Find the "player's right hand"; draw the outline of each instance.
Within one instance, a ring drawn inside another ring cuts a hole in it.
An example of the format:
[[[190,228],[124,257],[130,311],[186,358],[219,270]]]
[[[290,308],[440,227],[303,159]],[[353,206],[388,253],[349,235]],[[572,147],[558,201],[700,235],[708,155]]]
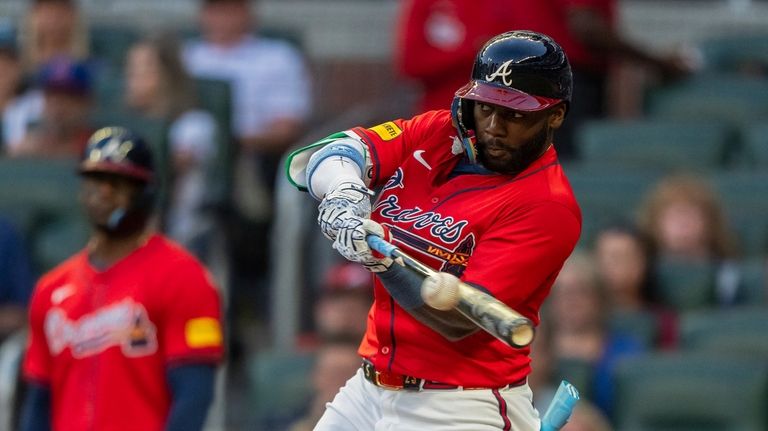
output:
[[[319,212],[318,219],[318,223],[324,236],[332,241],[336,239],[338,235],[339,229],[345,221],[353,217],[365,218],[369,218],[371,213],[371,197],[374,193],[358,183],[348,181],[337,184],[327,193],[318,206]]]

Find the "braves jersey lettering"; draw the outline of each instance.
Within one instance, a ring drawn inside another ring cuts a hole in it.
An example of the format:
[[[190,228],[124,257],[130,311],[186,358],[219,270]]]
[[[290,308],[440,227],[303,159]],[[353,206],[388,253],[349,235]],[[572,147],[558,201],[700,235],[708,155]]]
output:
[[[384,200],[379,202],[374,210],[379,212],[382,217],[393,222],[400,222],[413,223],[413,227],[417,229],[424,229],[429,228],[430,233],[434,236],[441,239],[447,243],[455,243],[460,236],[464,227],[468,224],[465,220],[456,222],[452,216],[443,217],[438,213],[430,211],[424,211],[418,207],[409,209],[401,208],[398,204],[398,196],[389,196]]]
[[[157,350],[157,341],[155,325],[149,320],[145,308],[129,298],[118,303],[105,307],[74,321],[69,319],[65,311],[60,308],[52,308],[46,315],[44,327],[50,351],[55,355],[61,353],[65,348],[70,347],[74,358],[82,358],[96,354],[112,346],[120,346],[124,355],[133,357],[149,355]]]

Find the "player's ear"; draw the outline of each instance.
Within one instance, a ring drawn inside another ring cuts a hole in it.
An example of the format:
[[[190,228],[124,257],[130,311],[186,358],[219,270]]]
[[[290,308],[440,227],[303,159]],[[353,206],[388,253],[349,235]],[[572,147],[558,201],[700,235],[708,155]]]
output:
[[[548,121],[549,123],[549,128],[556,129],[560,128],[565,118],[566,110],[566,103],[559,103],[559,104],[551,108]]]

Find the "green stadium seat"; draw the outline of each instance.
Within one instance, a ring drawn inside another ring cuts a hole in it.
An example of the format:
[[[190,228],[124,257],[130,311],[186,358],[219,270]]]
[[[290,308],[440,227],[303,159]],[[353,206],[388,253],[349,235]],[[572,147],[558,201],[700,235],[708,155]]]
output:
[[[256,355],[248,365],[248,373],[252,390],[251,397],[251,403],[255,419],[264,426],[273,423],[283,423],[298,412],[308,401],[312,395],[311,382],[311,373],[314,362],[313,354],[283,353],[271,351],[263,351]]]
[[[619,334],[630,337],[643,345],[646,349],[650,350],[656,347],[659,341],[660,324],[657,315],[650,311],[639,311],[630,313],[626,312],[616,313],[609,316],[607,323],[611,333]]]
[[[767,299],[768,289],[768,259],[760,257],[745,260],[739,263],[740,279],[736,298],[738,303],[750,305],[768,305]]]
[[[689,351],[710,352],[733,356],[768,359],[768,336],[765,332],[768,328],[768,307],[736,307],[731,309],[694,311],[682,314],[680,320],[680,343],[682,348]]]
[[[682,354],[669,355],[656,353],[638,357],[628,358],[620,362],[616,369],[616,407],[614,417],[618,429],[624,431],[763,431],[768,424],[768,365],[765,361],[702,355]]]
[[[84,214],[79,211],[68,214],[63,214],[59,220],[42,226],[33,233],[32,244],[32,257],[38,268],[48,270],[59,264],[86,246],[90,232],[90,226]]]
[[[705,262],[687,262],[662,259],[656,264],[656,274],[660,299],[662,303],[676,310],[681,311],[712,306],[715,302],[715,290],[716,266]]]
[[[745,164],[749,164],[750,166],[764,171],[768,169],[768,122],[764,122],[750,125],[743,129],[744,134],[743,138],[745,146],[745,152],[748,159]]]
[[[583,227],[582,225],[581,245],[589,246],[596,232],[604,225],[621,220],[631,220],[642,196],[650,190],[663,175],[663,171],[656,169],[635,169],[631,170],[615,165],[600,165],[580,163],[565,166],[564,169],[582,211]]]
[[[226,206],[229,201],[229,194],[232,189],[234,169],[233,165],[237,150],[230,128],[231,122],[231,85],[226,81],[197,78],[194,80],[199,106],[213,115],[218,125],[218,130],[216,140],[216,159],[209,174],[207,205],[217,207]]]
[[[730,171],[714,174],[710,179],[722,200],[728,221],[737,235],[743,252],[748,256],[763,256],[768,254],[768,197],[768,171]]]
[[[690,120],[726,122],[736,128],[766,118],[768,114],[768,80],[722,75],[703,75],[653,90],[648,96],[646,110],[649,118],[671,120]]]
[[[593,396],[592,392],[594,376],[594,365],[584,360],[569,358],[557,358],[554,368],[554,381],[567,380],[579,390],[581,397],[589,399]]]
[[[137,28],[133,26],[117,26],[113,24],[93,24],[89,26],[89,33],[90,53],[93,58],[103,63],[107,70],[113,72],[118,71],[122,71],[126,56],[128,51],[133,44],[140,39],[141,35]]]
[[[0,213],[10,218],[21,230],[33,258],[34,271],[39,274],[49,269],[65,257],[68,251],[73,251],[84,245],[87,238],[81,226],[65,221],[80,216],[80,208],[78,200],[79,179],[76,174],[77,160],[58,160],[30,158],[26,159],[14,159],[0,158]],[[59,249],[37,250],[37,240],[38,236],[55,230],[59,236],[68,240],[57,245]]]
[[[692,170],[710,170],[719,168],[725,164],[727,151],[734,138],[731,128],[726,124],[698,121],[670,121],[658,120],[617,121],[613,120],[594,121],[586,124],[578,130],[576,139],[584,162],[606,165],[613,164],[629,169],[648,168],[673,170],[682,168]]]
[[[705,71],[719,73],[768,74],[768,35],[739,35],[737,36],[722,36],[705,40],[699,43],[698,47],[702,54]]]

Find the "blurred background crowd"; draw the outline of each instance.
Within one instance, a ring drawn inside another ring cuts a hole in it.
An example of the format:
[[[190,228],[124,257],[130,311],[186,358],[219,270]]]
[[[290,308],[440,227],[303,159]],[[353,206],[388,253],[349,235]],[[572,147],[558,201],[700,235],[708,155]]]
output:
[[[579,246],[556,281],[532,349],[533,371],[530,382],[541,410],[562,378],[570,380],[585,397],[567,430],[768,430],[768,136],[768,2],[759,0],[345,0],[3,0],[0,6],[0,422],[0,429],[13,429],[19,396],[18,363],[24,347],[27,302],[36,278],[84,245],[88,228],[79,208],[74,167],[89,134],[104,124],[132,127],[152,144],[160,163],[159,228],[190,249],[209,267],[225,295],[229,351],[209,425],[210,430],[309,430],[337,390],[359,365],[356,348],[364,329],[372,293],[370,275],[359,266],[342,263],[315,227],[316,203],[287,184],[281,167],[285,152],[351,126],[369,126],[429,109],[448,109],[454,91],[467,80],[475,52],[487,38],[513,28],[547,32],[562,44],[572,62],[576,88],[566,130],[556,136],[556,146],[583,211],[584,227]]]

